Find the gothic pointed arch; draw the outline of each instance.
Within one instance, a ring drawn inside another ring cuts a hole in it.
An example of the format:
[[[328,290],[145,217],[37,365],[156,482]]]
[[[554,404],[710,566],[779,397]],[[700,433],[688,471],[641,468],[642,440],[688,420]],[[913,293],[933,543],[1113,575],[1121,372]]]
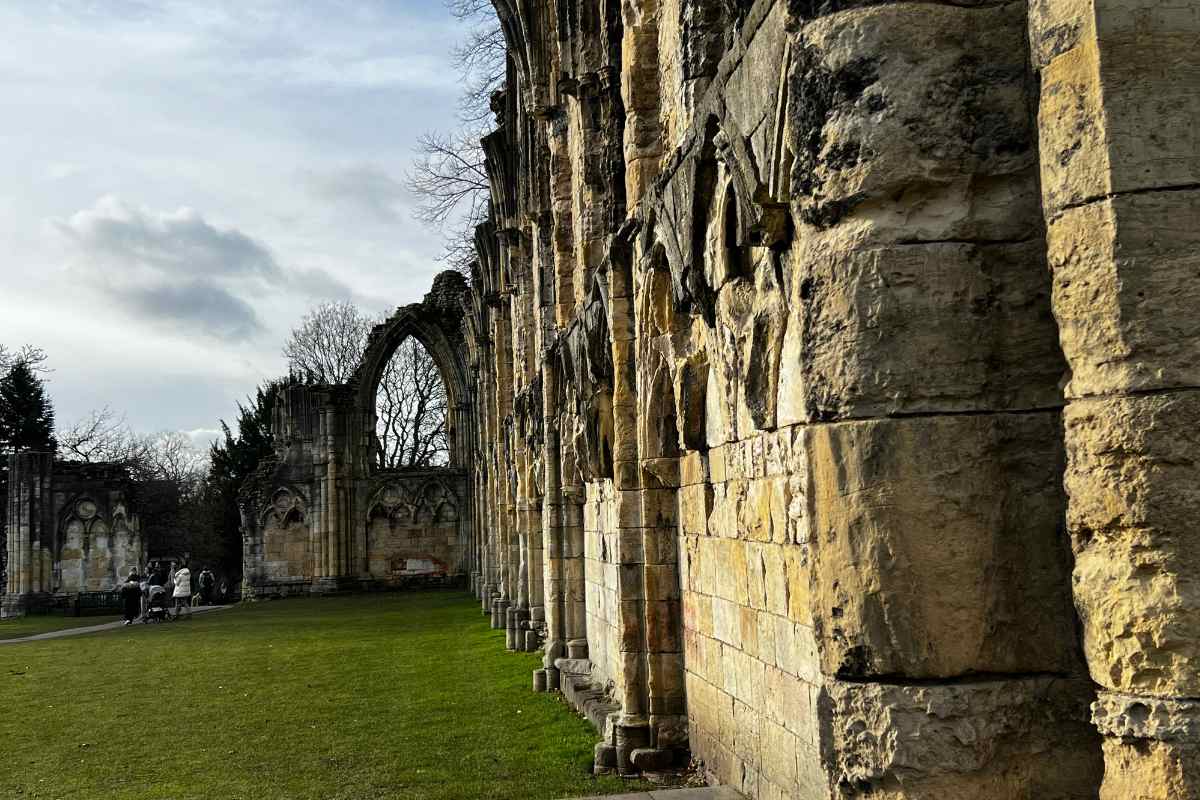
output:
[[[437,275],[432,290],[421,303],[401,307],[387,320],[374,328],[369,337],[367,347],[351,382],[356,389],[355,400],[361,427],[361,440],[369,445],[368,453],[375,453],[377,419],[376,400],[380,383],[389,361],[406,339],[413,337],[429,353],[437,367],[447,392],[447,421],[451,466],[462,466],[463,458],[455,442],[461,432],[457,430],[455,410],[463,406],[469,399],[469,375],[466,360],[462,298],[468,291],[465,278],[459,273],[447,271]]]

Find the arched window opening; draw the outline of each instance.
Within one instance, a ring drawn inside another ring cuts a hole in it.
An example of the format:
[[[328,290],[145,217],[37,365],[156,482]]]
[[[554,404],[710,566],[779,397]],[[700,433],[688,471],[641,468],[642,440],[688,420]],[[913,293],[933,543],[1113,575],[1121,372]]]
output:
[[[448,403],[446,387],[439,369],[431,354],[416,338],[409,336],[399,345],[382,372],[376,396],[377,465],[383,469],[396,469],[446,466],[449,461],[449,445],[447,423]]]

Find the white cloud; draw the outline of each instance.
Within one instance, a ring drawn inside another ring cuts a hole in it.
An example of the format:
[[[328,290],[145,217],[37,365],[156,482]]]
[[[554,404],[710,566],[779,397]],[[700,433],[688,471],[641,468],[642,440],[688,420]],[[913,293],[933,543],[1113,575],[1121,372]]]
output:
[[[32,0],[0,4],[0,29],[6,33],[0,64],[0,135],[0,307],[0,340],[42,344],[55,362],[50,390],[63,418],[76,418],[105,403],[128,413],[130,423],[141,430],[199,430],[234,415],[237,402],[282,369],[280,349],[288,331],[313,302],[347,297],[376,312],[421,299],[437,269],[438,234],[411,221],[412,200],[400,185],[419,133],[454,125],[456,89],[449,53],[457,26],[438,2],[423,0]]]
[[[66,220],[51,220],[52,226],[69,239],[87,256],[124,268],[141,267],[170,274],[260,278],[267,281],[279,281],[283,275],[273,256],[263,244],[233,228],[219,228],[207,222],[199,212],[186,206],[170,212],[156,212],[145,207],[135,208],[112,194],[99,199],[92,208],[80,210]]]

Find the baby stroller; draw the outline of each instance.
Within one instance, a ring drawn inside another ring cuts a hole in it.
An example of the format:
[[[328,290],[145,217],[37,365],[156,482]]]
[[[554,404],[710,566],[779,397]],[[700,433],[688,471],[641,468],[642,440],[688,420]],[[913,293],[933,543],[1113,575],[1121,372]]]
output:
[[[146,622],[164,622],[173,621],[173,617],[169,614],[166,589],[162,586],[152,585],[148,590]]]

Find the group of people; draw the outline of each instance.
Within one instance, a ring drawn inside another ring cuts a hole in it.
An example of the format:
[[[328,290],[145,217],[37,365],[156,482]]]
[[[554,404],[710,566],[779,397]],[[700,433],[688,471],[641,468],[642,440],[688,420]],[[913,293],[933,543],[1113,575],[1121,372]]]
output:
[[[190,615],[194,597],[202,605],[214,604],[215,575],[206,567],[196,576],[197,594],[193,596],[193,577],[187,563],[183,562],[177,566],[173,563],[152,562],[145,575],[141,575],[136,568],[132,568],[120,589],[124,613],[124,625],[131,625],[136,620],[147,622],[152,607],[168,608],[167,592],[173,606],[175,618],[179,618],[185,611]]]

